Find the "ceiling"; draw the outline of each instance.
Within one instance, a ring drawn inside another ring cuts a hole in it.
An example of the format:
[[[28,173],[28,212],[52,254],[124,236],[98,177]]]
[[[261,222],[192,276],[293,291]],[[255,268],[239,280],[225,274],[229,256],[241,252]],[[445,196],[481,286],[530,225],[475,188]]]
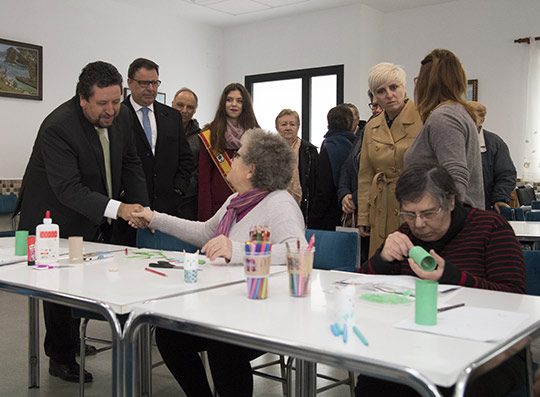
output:
[[[191,19],[216,26],[227,27],[292,15],[318,11],[355,4],[364,4],[385,13],[454,1],[456,0],[162,0],[167,8],[172,12],[176,11]]]

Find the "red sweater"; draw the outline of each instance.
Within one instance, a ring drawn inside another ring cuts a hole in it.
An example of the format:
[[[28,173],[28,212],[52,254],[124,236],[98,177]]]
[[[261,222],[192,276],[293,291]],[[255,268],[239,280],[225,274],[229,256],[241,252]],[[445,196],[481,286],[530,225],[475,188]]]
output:
[[[521,247],[511,227],[504,218],[493,212],[472,208],[466,217],[462,229],[440,249],[435,251],[445,260],[445,268],[439,283],[518,293],[525,293],[526,283],[525,263]],[[416,275],[409,266],[407,259],[400,261],[386,262],[380,256],[380,251],[384,245],[384,242],[375,255],[362,265],[361,272],[371,274]],[[398,230],[408,236],[414,245],[420,245],[426,248],[426,244],[415,237],[412,233],[407,223],[403,223]]]

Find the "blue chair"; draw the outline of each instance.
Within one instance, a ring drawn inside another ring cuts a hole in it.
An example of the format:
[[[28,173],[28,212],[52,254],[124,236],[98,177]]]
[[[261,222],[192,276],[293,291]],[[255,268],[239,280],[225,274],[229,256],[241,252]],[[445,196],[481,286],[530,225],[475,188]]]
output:
[[[534,210],[540,210],[540,201],[536,200],[533,200],[531,203],[531,209]]]
[[[358,234],[345,232],[308,229],[306,231],[306,239],[309,241],[312,235],[315,235],[315,243],[314,268],[326,270],[338,270],[354,272],[359,264],[360,259],[358,255]]]
[[[193,252],[200,250],[201,247],[197,247],[169,235],[156,230],[153,234],[150,229],[137,229],[136,246],[140,248],[161,249],[165,250]]]
[[[525,213],[523,209],[524,208],[516,208],[500,207],[500,214],[506,219],[510,221],[524,221],[525,219]]]
[[[0,195],[0,215],[9,215],[11,218],[12,230],[2,235],[2,237],[7,236],[13,236],[16,228],[15,222],[14,213],[16,207],[17,197],[15,194],[11,194],[7,195]]]
[[[524,258],[525,258],[527,286],[526,287],[526,293],[532,295],[540,296],[540,251],[536,250],[523,250]]]
[[[540,211],[529,211],[525,213],[525,221],[540,221]]]

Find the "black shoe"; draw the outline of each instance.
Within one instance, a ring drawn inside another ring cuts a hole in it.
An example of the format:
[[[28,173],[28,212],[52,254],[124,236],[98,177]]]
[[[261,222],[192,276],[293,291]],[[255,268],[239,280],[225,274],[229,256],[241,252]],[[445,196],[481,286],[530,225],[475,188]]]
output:
[[[49,374],[60,378],[65,381],[77,383],[79,382],[79,372],[80,368],[78,363],[70,364],[63,364],[59,363],[52,359],[50,359],[49,366]],[[93,377],[91,373],[85,371],[84,376],[84,383],[93,382]]]
[[[95,346],[86,344],[88,345],[85,345],[85,355],[86,357],[96,355],[97,353],[97,349]],[[80,347],[78,347],[75,353],[78,358],[80,355]]]

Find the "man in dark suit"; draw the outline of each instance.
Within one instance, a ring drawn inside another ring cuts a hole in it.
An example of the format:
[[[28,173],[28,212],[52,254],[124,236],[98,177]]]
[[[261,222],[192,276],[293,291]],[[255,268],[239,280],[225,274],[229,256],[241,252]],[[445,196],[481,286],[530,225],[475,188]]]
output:
[[[34,232],[36,225],[41,224],[46,210],[50,210],[53,221],[59,225],[61,237],[83,236],[84,241],[115,242],[114,231],[117,217],[130,221],[133,212],[137,212],[149,205],[143,171],[135,147],[132,120],[128,109],[121,105],[122,77],[113,65],[103,62],[95,62],[87,65],[80,74],[75,96],[54,110],[43,122],[38,133],[23,179],[16,212],[20,212],[19,229]],[[79,320],[73,319],[69,307],[43,301],[46,328],[45,351],[50,358],[49,373],[66,381],[79,382],[79,367],[75,360],[78,341]],[[85,373],[85,383],[92,380],[91,373]],[[123,202],[118,201],[121,196],[125,196]]]
[[[147,189],[152,209],[175,216],[179,216],[179,208],[183,198],[189,187],[191,174],[194,167],[193,157],[184,132],[181,114],[177,110],[155,101],[160,83],[159,78],[159,66],[151,60],[139,58],[131,63],[128,70],[128,85],[132,94],[122,102],[130,109],[134,124],[134,132],[137,150],[142,162],[147,184]]]

